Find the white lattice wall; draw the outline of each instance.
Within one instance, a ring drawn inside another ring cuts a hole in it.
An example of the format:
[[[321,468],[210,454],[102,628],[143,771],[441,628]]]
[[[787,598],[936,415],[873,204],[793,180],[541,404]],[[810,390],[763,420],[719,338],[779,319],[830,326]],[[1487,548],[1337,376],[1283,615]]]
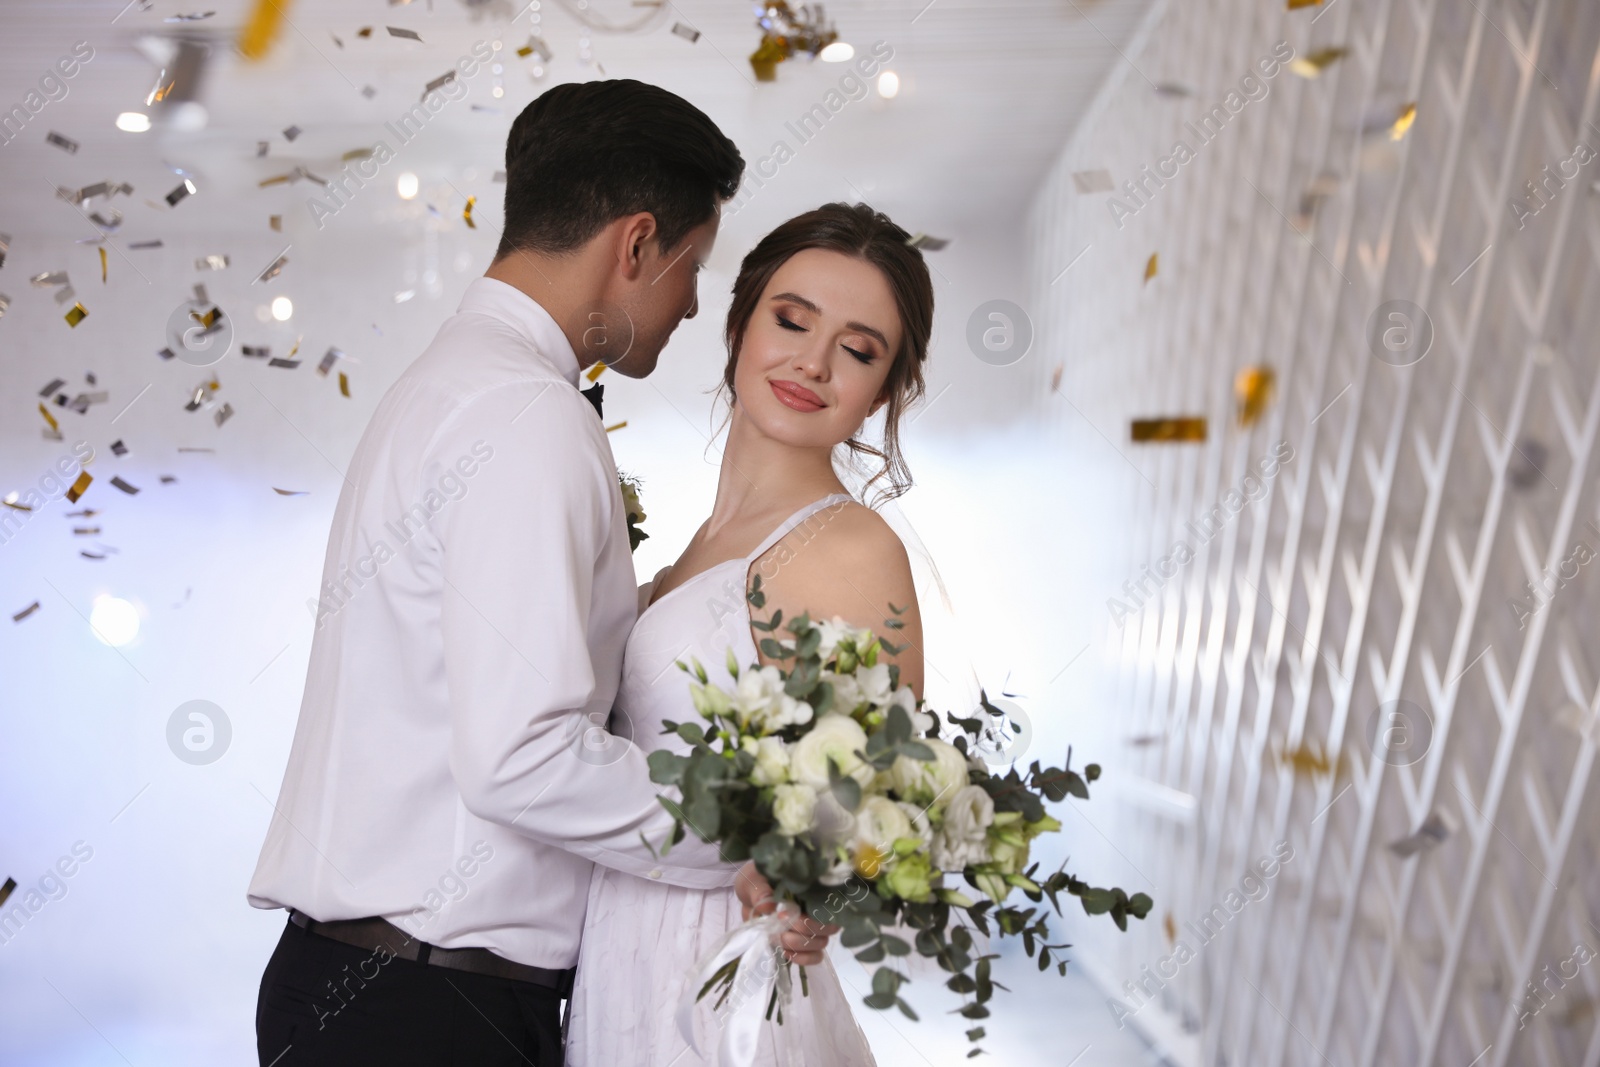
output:
[[[1600,452],[1600,157],[1600,5],[1590,0],[1341,0],[1291,13],[1280,0],[1189,0],[1164,5],[1063,154],[1032,207],[1035,349],[1051,462],[1095,468],[1102,495],[1074,503],[1113,568],[1090,597],[1096,653],[1055,694],[1076,709],[1076,737],[1111,769],[1074,855],[1119,864],[1158,899],[1151,919],[1125,936],[1092,924],[1075,930],[1078,958],[1112,986],[1143,978],[1144,990],[1112,989],[1136,1026],[1194,1036],[1185,1057],[1206,1064],[1600,1064],[1600,961],[1600,803],[1589,788],[1600,715]],[[1282,40],[1301,57],[1332,46],[1350,50],[1314,81],[1281,71],[1204,145],[1189,130]],[[1255,501],[1207,538],[1192,528],[1280,442],[1294,451]],[[1369,322],[1388,301],[1412,301],[1412,342],[1432,331],[1431,349],[1376,357]],[[1251,428],[1233,421],[1233,376],[1250,364],[1274,368],[1277,396]],[[1205,444],[1130,444],[1132,417],[1207,415]],[[1140,206],[1120,189],[1182,139],[1195,153]],[[1072,173],[1107,168],[1132,216],[1113,222],[1108,193],[1078,193]],[[1443,842],[1404,859],[1389,848],[1433,817],[1452,830]],[[1231,889],[1274,845],[1294,853],[1272,876]],[[1165,582],[1146,574],[1182,539],[1196,550]],[[1390,127],[1411,101],[1416,122],[1397,142]],[[1103,600],[1137,609],[1118,626]],[[1195,927],[1209,912],[1218,935],[1203,942]],[[1173,933],[1195,956],[1176,963]],[[1554,594],[1528,594],[1549,573]]]

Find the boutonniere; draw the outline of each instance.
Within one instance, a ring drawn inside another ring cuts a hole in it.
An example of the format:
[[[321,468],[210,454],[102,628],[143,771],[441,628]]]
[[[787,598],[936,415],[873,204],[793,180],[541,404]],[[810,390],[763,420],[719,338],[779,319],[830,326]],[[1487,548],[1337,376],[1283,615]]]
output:
[[[637,477],[618,471],[619,485],[624,503],[630,546],[630,551],[636,550],[640,542],[650,537],[639,525],[648,517],[641,506],[639,493],[642,483]]]

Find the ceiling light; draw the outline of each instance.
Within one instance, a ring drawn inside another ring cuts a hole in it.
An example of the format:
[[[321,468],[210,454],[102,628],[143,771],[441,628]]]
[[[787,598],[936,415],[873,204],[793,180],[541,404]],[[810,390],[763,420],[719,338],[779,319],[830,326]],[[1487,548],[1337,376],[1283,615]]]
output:
[[[287,296],[278,296],[271,303],[271,313],[273,318],[280,322],[289,320],[293,313],[293,303]]]
[[[886,99],[894,98],[898,93],[900,86],[900,81],[897,75],[891,71],[884,71],[879,76],[877,82],[877,88],[880,96]]]
[[[123,112],[116,118],[116,127],[124,131],[137,133],[149,131],[151,125],[148,115],[138,112]]]
[[[824,47],[819,54],[819,58],[825,62],[842,62],[850,60],[855,54],[852,44],[842,41],[835,41]]]
[[[415,198],[419,190],[419,182],[417,176],[411,172],[404,172],[399,175],[397,183],[397,192],[401,199],[408,200]]]
[[[96,596],[91,609],[90,624],[97,638],[106,644],[117,647],[130,643],[138,634],[140,621],[138,609],[127,600],[106,595]]]

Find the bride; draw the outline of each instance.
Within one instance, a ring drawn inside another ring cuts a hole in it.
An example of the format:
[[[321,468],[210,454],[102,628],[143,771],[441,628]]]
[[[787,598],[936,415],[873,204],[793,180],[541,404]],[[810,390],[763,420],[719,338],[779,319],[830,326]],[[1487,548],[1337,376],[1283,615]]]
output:
[[[725,331],[729,356],[722,383],[732,405],[714,507],[677,561],[640,590],[641,613],[628,641],[613,727],[625,720],[634,741],[647,750],[684,743],[662,732],[661,722],[694,720],[686,677],[674,664],[698,658],[716,683],[733,688],[724,666],[729,648],[740,665],[762,660],[750,628],[746,587],[759,574],[770,611],[834,618],[880,631],[893,606],[905,609],[900,676],[920,697],[923,679],[922,634],[910,563],[903,543],[879,514],[850,497],[834,468],[840,445],[878,466],[864,488],[881,501],[908,489],[909,475],[898,447],[898,423],[907,405],[921,395],[934,304],[928,270],[903,229],[865,205],[834,204],[794,217],[771,232],[745,257],[734,285]],[[732,888],[694,891],[596,866],[591,883],[566,1039],[570,1067],[649,1064],[676,1067],[715,1063],[719,1024],[709,998],[695,1005],[693,1049],[683,1040],[676,1018],[695,966],[743,918]],[[766,1022],[756,1057],[760,1064],[864,1065],[874,1061],[849,1006],[862,993],[844,991],[829,962],[807,969],[809,996],[796,992],[782,1024]],[[886,409],[882,449],[859,440],[862,425],[878,409]]]

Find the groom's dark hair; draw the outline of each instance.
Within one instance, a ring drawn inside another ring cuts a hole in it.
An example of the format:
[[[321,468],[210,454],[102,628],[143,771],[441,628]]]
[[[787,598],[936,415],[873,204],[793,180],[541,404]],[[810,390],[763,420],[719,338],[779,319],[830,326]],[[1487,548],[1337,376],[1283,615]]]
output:
[[[521,249],[556,255],[579,248],[615,219],[642,211],[655,216],[660,250],[669,251],[736,193],[745,164],[736,147],[703,112],[672,92],[634,80],[620,79],[556,85],[531,102],[514,121],[506,145],[505,223],[496,259]]]

